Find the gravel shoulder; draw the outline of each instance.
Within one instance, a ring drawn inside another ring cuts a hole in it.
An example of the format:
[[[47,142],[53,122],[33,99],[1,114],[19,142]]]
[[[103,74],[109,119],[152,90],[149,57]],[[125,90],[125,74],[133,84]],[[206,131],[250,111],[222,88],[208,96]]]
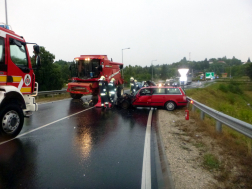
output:
[[[215,175],[214,171],[210,171],[206,169],[202,166],[203,162],[203,154],[211,148],[213,142],[215,142],[211,138],[206,136],[202,137],[202,134],[196,132],[194,133],[195,137],[189,136],[187,132],[190,126],[190,130],[197,131],[197,124],[193,119],[185,120],[185,113],[184,109],[179,109],[174,111],[158,110],[158,115],[161,134],[162,139],[165,151],[175,188],[178,189],[198,189],[202,188],[206,189],[219,188],[223,188],[222,184],[215,179]],[[216,148],[212,149],[213,151],[220,150]]]

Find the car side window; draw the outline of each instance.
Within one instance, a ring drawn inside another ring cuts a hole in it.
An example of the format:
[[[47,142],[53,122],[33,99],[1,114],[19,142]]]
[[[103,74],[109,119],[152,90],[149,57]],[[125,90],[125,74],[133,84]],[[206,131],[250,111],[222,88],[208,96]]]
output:
[[[165,94],[165,88],[155,88],[153,92],[153,95],[158,94]]]
[[[168,88],[166,92],[168,94],[181,94],[181,90],[180,92],[179,88]]]
[[[140,91],[140,94],[141,96],[146,95],[151,95],[151,89],[147,88],[143,89]]]

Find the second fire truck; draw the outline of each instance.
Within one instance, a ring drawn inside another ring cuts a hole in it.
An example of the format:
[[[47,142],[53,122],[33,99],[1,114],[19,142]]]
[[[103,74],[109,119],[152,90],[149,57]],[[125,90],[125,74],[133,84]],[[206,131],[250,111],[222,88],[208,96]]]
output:
[[[92,94],[92,103],[96,104],[99,100],[99,79],[103,76],[105,77],[105,81],[109,83],[112,78],[115,78],[115,83],[117,87],[117,96],[120,96],[123,92],[123,86],[122,88],[123,80],[121,74],[121,70],[124,64],[111,61],[107,58],[107,55],[82,55],[74,59],[75,63],[70,66],[72,76],[71,81],[68,85],[67,91],[70,92],[72,98],[77,99],[81,98],[84,95],[88,94]]]

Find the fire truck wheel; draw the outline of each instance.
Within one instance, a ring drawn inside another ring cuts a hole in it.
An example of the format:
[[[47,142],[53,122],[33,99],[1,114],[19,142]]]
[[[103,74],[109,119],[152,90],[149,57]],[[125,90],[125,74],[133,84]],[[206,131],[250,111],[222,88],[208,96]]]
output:
[[[173,111],[176,107],[176,104],[174,102],[170,101],[169,101],[165,103],[165,109],[169,111]]]
[[[78,94],[70,93],[71,97],[74,99],[80,99],[83,95],[82,94]]]
[[[0,131],[1,135],[2,135],[7,138],[13,138],[17,136],[20,132],[23,126],[24,120],[24,115],[22,110],[21,107],[16,104],[12,103],[11,103],[2,108],[2,109],[0,112],[0,118],[1,122]]]

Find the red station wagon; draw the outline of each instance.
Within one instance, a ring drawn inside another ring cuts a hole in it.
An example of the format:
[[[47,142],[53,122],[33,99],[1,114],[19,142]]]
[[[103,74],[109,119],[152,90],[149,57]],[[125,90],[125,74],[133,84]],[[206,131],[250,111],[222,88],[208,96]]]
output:
[[[177,106],[186,106],[187,102],[185,93],[181,87],[172,87],[166,86],[168,87],[149,86],[151,87],[146,87],[142,88],[135,93],[132,99],[131,103],[133,106],[137,106],[144,107],[144,106],[149,107],[163,107],[167,110],[170,111],[174,110]]]

